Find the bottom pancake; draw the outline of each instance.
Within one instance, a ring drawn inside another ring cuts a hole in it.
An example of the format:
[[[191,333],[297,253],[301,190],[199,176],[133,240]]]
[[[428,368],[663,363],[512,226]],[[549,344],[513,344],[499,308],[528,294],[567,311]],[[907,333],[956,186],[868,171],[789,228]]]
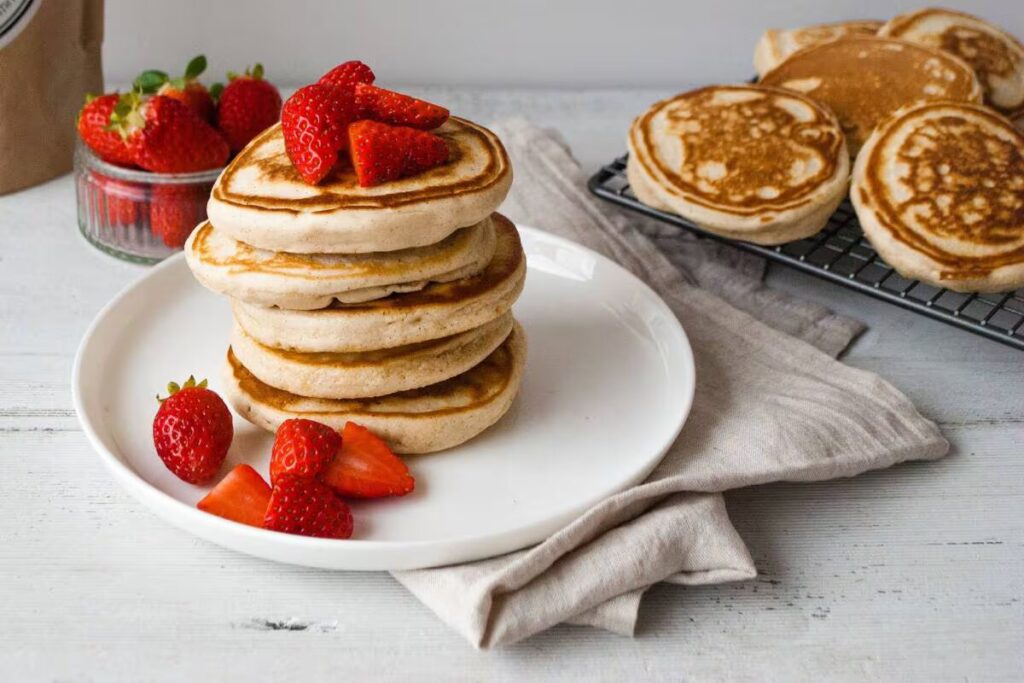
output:
[[[510,407],[518,391],[525,365],[526,343],[524,332],[518,323],[514,323],[512,331],[501,345],[479,364],[464,373],[438,384],[376,398],[353,400],[337,400],[302,397],[270,386],[257,379],[237,358],[229,347],[225,371],[225,393],[230,403],[238,413],[258,426],[273,432],[287,418],[303,418],[315,420],[340,430],[348,420],[356,422],[370,429],[385,439],[395,452],[405,454],[429,453],[453,447],[477,435],[499,420]]]

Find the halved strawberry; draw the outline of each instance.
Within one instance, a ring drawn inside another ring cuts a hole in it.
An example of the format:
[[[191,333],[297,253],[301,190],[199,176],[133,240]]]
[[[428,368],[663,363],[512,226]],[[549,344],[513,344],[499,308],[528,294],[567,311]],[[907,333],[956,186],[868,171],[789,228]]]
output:
[[[403,496],[414,490],[415,482],[404,462],[395,455],[385,442],[365,427],[352,422],[347,422],[342,433],[342,447],[338,454],[321,474],[321,480],[341,495],[364,498],[373,498],[389,496]]]
[[[256,527],[262,527],[271,496],[271,488],[266,482],[251,466],[242,464],[235,467],[197,505],[198,509],[230,520]]]
[[[350,155],[361,186],[366,187],[418,174],[447,162],[449,157],[449,149],[446,141],[439,136],[413,128],[393,126],[363,119],[352,124],[348,127]]]
[[[289,475],[310,478],[316,477],[336,456],[340,448],[342,439],[338,432],[326,425],[308,419],[294,418],[283,421],[277,430],[272,450],[270,466],[270,477],[272,482],[277,482],[282,475]]]
[[[403,94],[374,86],[368,83],[356,83],[355,88],[356,102],[363,117],[388,124],[406,126],[427,130],[439,127],[449,118],[449,111],[438,105]]]
[[[358,114],[353,95],[344,89],[328,84],[314,84],[298,89],[285,103],[281,112],[281,125],[287,154],[304,181],[310,184],[317,184],[328,174],[337,162],[339,153],[348,145],[346,130]]]
[[[274,485],[264,520],[264,528],[291,534],[340,539],[350,538],[353,531],[353,519],[348,505],[329,488],[315,479],[309,479],[285,475],[280,478]]]
[[[343,63],[335,67],[320,78],[318,82],[353,90],[358,83],[374,83],[375,75],[369,66],[358,60],[351,60]]]

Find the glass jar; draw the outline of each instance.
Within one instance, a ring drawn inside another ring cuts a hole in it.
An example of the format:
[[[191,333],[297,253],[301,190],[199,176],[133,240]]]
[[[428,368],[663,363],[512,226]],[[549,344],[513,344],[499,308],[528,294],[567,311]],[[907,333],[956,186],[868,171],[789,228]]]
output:
[[[211,189],[222,169],[180,174],[161,174],[120,167],[103,161],[79,140],[76,144],[74,171],[75,177],[79,228],[83,236],[100,250],[122,259],[137,263],[154,264],[179,251],[196,225],[206,219],[206,206]]]

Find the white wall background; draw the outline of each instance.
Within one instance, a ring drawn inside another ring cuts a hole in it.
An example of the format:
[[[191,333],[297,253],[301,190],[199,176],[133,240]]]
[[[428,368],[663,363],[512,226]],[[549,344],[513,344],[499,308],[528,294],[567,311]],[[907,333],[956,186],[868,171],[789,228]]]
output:
[[[128,83],[141,68],[182,69],[188,58],[203,51],[208,57],[214,77],[260,60],[271,79],[281,84],[307,83],[341,60],[358,58],[372,65],[383,83],[536,87],[669,87],[744,79],[752,73],[751,56],[754,43],[764,28],[792,26],[851,18],[883,18],[921,6],[918,2],[788,0],[699,0],[393,0],[351,1],[305,0],[106,0],[105,68],[108,83]],[[1024,37],[1024,0],[943,1],[943,5],[963,9],[997,22],[1019,37]]]

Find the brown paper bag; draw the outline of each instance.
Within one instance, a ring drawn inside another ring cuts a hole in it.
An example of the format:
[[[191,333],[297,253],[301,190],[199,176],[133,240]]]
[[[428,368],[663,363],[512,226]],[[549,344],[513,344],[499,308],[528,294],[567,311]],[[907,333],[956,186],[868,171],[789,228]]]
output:
[[[76,131],[74,121],[87,93],[100,93],[103,85],[101,59],[103,31],[103,0],[0,0],[0,194],[31,186],[71,170]]]

